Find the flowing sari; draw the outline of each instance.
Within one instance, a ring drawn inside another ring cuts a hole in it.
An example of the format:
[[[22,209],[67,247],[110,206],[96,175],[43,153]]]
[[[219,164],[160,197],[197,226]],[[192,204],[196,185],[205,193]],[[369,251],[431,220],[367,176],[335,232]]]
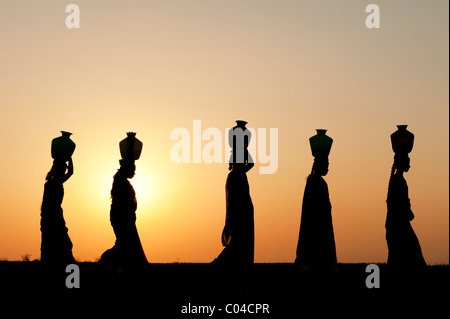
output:
[[[72,254],[72,243],[70,239],[63,215],[63,210],[61,206],[64,195],[64,189],[62,183],[56,178],[49,178],[45,184],[43,199],[41,207],[41,219],[40,223],[41,237],[41,262],[48,264],[61,264],[66,265],[76,262]]]
[[[412,227],[410,222],[414,217],[411,207],[410,200],[408,194],[408,187],[406,181],[402,175],[393,175],[390,180],[387,201],[387,213],[385,226],[386,228],[386,237],[388,248],[388,257],[387,264],[400,269],[405,267],[410,269],[415,268],[422,268],[427,265],[423,257],[419,241]]]
[[[241,264],[253,264],[254,260],[254,207],[250,196],[248,179],[245,171],[233,169],[228,175],[226,183],[226,219],[224,228],[222,234],[222,244],[225,247],[221,253],[214,261],[214,263]]]
[[[307,181],[304,193],[302,208],[301,222],[295,263],[306,269],[337,271],[337,261],[334,235],[328,187],[324,179],[318,175],[310,174]]]
[[[116,237],[115,245],[110,249],[104,252],[99,261],[111,267],[120,269],[134,267],[139,265],[143,265],[148,263],[147,259],[143,250],[136,226],[136,215],[137,203],[134,189],[126,177],[119,172],[114,177],[113,186],[111,192],[112,201],[110,213],[110,221]]]

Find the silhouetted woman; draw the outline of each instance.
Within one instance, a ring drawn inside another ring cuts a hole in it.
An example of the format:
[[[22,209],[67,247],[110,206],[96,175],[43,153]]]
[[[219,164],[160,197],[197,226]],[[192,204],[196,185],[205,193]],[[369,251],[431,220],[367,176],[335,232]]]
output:
[[[73,174],[73,164],[71,158],[67,165],[65,161],[59,160],[54,160],[51,170],[47,173],[44,189],[43,199],[41,207],[41,231],[42,235],[41,240],[41,262],[52,265],[67,265],[75,262],[72,252],[72,243],[69,237],[68,232],[63,215],[63,210],[61,206],[64,195],[63,183],[67,181]]]
[[[233,147],[233,158],[230,162],[229,167],[231,171],[228,175],[226,183],[226,218],[221,240],[224,248],[220,254],[213,262],[215,264],[253,264],[254,260],[254,209],[249,189],[249,185],[246,173],[254,166],[253,161],[248,159],[251,157],[247,149],[251,134],[245,127],[246,121],[237,121],[238,127],[242,129],[248,137],[237,136],[238,142],[236,142],[236,135],[233,139],[233,131],[230,135]],[[236,154],[240,154],[244,157],[241,159],[236,159]],[[237,147],[243,148],[243,152],[238,152]],[[239,143],[240,138],[245,143]]]
[[[222,234],[222,245],[225,247],[219,256],[212,263],[240,264],[252,264],[254,261],[254,211],[252,201],[250,196],[248,180],[246,174],[251,167],[241,164],[235,164],[228,175],[226,183],[226,219],[224,228]]]
[[[104,252],[101,257],[100,262],[112,268],[119,270],[128,270],[148,263],[140,241],[136,226],[136,215],[137,203],[134,189],[128,179],[133,178],[135,174],[135,166],[134,161],[121,159],[120,162],[120,168],[114,176],[111,194],[112,201],[110,213],[110,221],[116,237],[115,245],[110,249]]]
[[[418,239],[410,223],[414,218],[408,194],[408,187],[406,181],[403,176],[403,172],[408,172],[410,167],[410,160],[408,155],[404,154],[396,154],[395,156],[390,178],[387,199],[386,237],[389,252],[387,263],[397,269],[410,270],[426,267],[426,265]]]
[[[300,230],[295,263],[308,270],[322,270],[337,271],[337,261],[335,243],[328,187],[326,182],[323,178],[328,172],[329,163],[327,158],[316,158],[314,162],[311,174],[308,176],[303,198]]]

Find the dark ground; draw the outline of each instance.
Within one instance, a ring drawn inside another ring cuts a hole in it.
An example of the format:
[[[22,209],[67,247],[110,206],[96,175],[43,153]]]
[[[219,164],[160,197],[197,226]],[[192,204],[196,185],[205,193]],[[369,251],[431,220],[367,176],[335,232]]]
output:
[[[80,263],[80,288],[66,289],[65,281],[69,273],[48,271],[37,261],[27,262],[11,262],[1,261],[0,266],[0,310],[11,309],[13,314],[27,314],[48,313],[55,310],[61,315],[79,313],[92,317],[99,313],[103,319],[108,312],[118,313],[125,309],[128,313],[127,318],[132,315],[129,311],[140,311],[140,317],[149,318],[209,318],[208,314],[182,315],[182,306],[216,306],[213,318],[235,318],[241,316],[225,313],[226,304],[268,304],[269,313],[245,314],[249,318],[298,318],[311,313],[320,318],[327,314],[366,317],[377,313],[392,316],[396,312],[404,317],[406,313],[416,314],[423,309],[427,318],[434,318],[449,302],[449,266],[429,266],[423,274],[402,272],[394,274],[384,264],[380,264],[380,288],[368,289],[365,284],[367,264],[339,264],[339,273],[331,274],[302,271],[293,264],[256,264],[249,268],[232,270],[208,264],[151,264],[140,270],[129,273],[119,274],[105,269],[97,263]]]

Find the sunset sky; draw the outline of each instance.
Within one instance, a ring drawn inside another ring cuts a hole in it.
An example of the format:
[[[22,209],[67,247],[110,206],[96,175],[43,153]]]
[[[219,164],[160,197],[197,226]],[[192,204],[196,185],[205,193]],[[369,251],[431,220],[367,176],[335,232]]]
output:
[[[65,23],[67,2],[58,0],[0,1],[0,142],[1,156],[0,175],[0,259],[18,260],[27,253],[31,259],[40,259],[40,208],[46,174],[51,167],[50,142],[63,130],[71,132],[76,148],[73,158],[75,173],[65,184],[64,215],[74,247],[73,254],[78,261],[95,261],[116,240],[109,219],[111,179],[119,167],[119,143],[130,130],[145,144],[132,182],[138,195],[137,226],[149,263],[211,262],[222,250],[220,238],[225,219],[225,183],[228,172],[227,163],[172,163],[169,153],[176,142],[169,138],[173,129],[184,128],[190,132],[192,158],[193,120],[201,120],[202,130],[216,128],[222,131],[235,125],[235,120],[244,119],[252,129],[278,129],[278,168],[274,174],[261,174],[258,160],[248,176],[255,213],[255,262],[294,262],[297,244],[304,187],[313,162],[308,139],[323,127],[334,140],[330,156],[330,172],[325,178],[329,187],[338,261],[342,263],[370,262],[381,263],[387,261],[387,247],[385,238],[386,196],[393,155],[389,138],[399,124],[406,124],[415,135],[415,144],[411,155],[411,170],[405,174],[415,218],[412,222],[428,264],[449,264],[449,2],[445,0],[418,1],[380,0],[305,1],[295,0],[153,0],[103,1],[72,0],[80,9],[80,29],[68,29]],[[381,28],[366,28],[366,6],[371,3],[379,4]],[[227,137],[222,133],[221,143],[225,149]]]

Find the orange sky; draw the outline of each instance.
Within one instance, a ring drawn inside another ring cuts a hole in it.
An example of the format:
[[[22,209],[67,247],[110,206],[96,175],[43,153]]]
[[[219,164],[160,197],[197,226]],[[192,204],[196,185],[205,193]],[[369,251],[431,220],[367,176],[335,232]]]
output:
[[[65,6],[61,1],[17,1],[0,3],[0,84],[2,88],[0,128],[1,165],[0,202],[0,258],[15,260],[28,253],[34,259],[40,256],[39,214],[45,176],[51,165],[50,142],[62,130],[70,131],[77,146],[73,159],[76,173],[65,185],[64,214],[75,256],[79,261],[93,261],[114,244],[114,234],[109,223],[110,189],[120,156],[118,145],[128,131],[135,131],[144,146],[133,183],[138,197],[137,226],[149,262],[210,262],[221,252],[220,237],[225,218],[225,184],[228,164],[173,164],[169,153],[175,142],[170,140],[170,132],[179,126],[192,132],[193,120],[201,120],[203,129],[214,127],[221,131],[234,125],[235,119],[246,119],[252,128],[278,128],[278,169],[274,175],[259,174],[259,162],[248,174],[251,194],[255,208],[255,262],[294,262],[297,243],[304,186],[313,161],[308,142],[316,128],[326,128],[334,141],[330,156],[330,173],[325,177],[329,187],[338,258],[339,262],[385,262],[387,257],[385,236],[386,194],[393,157],[389,137],[398,124],[406,124],[416,137],[411,157],[411,170],[406,174],[415,220],[411,223],[420,241],[425,259],[430,264],[449,262],[449,216],[448,1],[377,1],[381,11],[381,29],[366,29],[365,4],[360,1],[209,1],[205,0],[169,1],[75,1],[81,12],[80,29],[67,29]]]

